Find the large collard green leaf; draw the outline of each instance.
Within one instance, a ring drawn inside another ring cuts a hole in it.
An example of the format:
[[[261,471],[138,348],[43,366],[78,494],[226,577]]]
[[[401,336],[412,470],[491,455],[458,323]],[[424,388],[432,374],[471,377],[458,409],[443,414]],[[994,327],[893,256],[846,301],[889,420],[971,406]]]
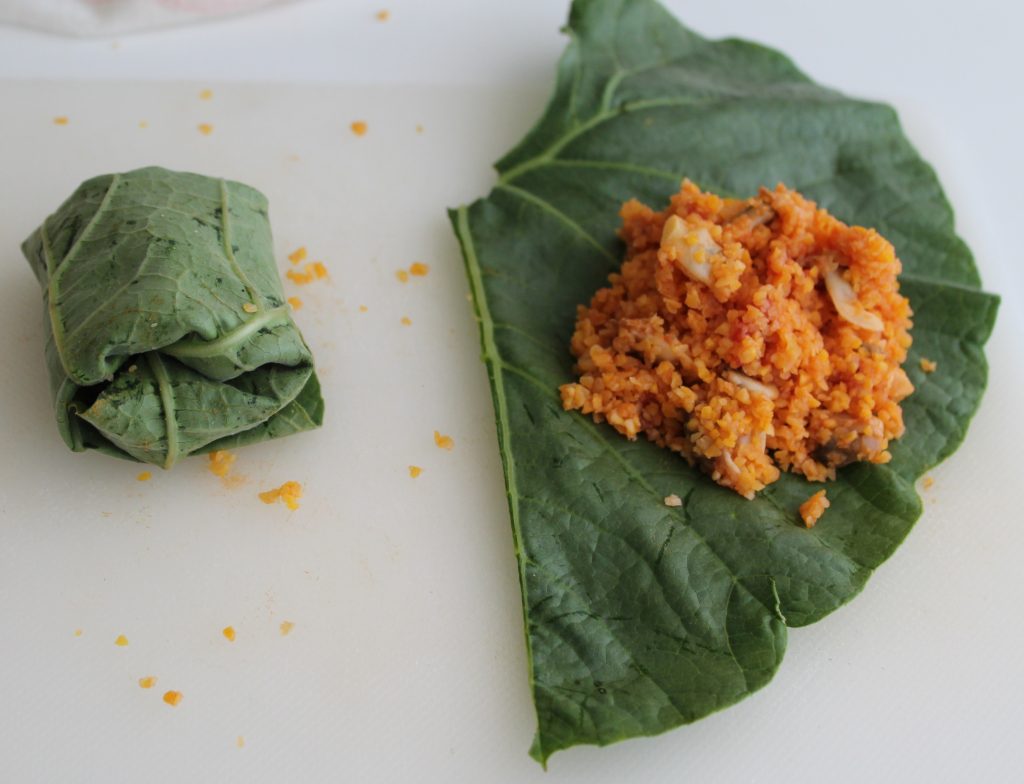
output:
[[[240,183],[152,167],[93,178],[84,184],[24,242],[23,250],[43,288],[47,330],[46,356],[58,427],[68,446],[77,451],[92,448],[114,455],[170,467],[180,456],[264,440],[320,426],[324,409],[311,355],[289,313],[274,259],[266,199],[260,192]]]
[[[555,94],[535,129],[497,164],[500,181],[488,197],[451,213],[473,291],[493,397],[518,561],[538,729],[531,753],[542,763],[559,748],[655,734],[729,706],[767,683],[781,662],[789,627],[813,623],[849,600],[906,536],[922,509],[912,481],[958,447],[984,390],[987,372],[983,348],[994,321],[998,299],[983,292],[969,249],[954,233],[952,212],[932,170],[905,138],[892,108],[843,96],[809,81],[783,54],[736,39],[711,42],[686,29],[652,0],[576,0],[569,21],[570,44],[559,64]],[[672,454],[643,441],[631,442],[560,405],[557,387],[573,378],[568,344],[577,305],[587,301],[620,261],[617,209],[632,196],[660,209],[685,175],[710,191],[745,197],[782,180],[849,223],[872,226],[893,241],[905,267],[901,286],[915,310],[914,345],[906,368],[918,391],[903,405],[907,427],[890,464],[847,466],[827,488],[832,507],[814,530],[798,526],[797,506],[817,488],[789,474],[750,502],[716,485]],[[922,355],[938,361],[939,372],[926,376],[918,368]],[[683,497],[682,508],[667,508],[662,499],[672,493]]]

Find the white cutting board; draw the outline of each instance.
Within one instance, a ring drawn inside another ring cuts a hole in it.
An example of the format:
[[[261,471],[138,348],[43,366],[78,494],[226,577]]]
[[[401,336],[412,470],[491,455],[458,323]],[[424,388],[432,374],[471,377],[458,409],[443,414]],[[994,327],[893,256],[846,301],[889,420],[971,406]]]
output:
[[[916,531],[853,604],[811,628],[791,631],[788,655],[773,683],[746,701],[691,727],[605,749],[579,748],[554,756],[547,778],[526,753],[533,731],[516,573],[489,396],[460,259],[443,210],[487,192],[490,163],[524,133],[546,95],[497,89],[231,85],[0,84],[3,113],[0,153],[0,434],[0,782],[558,781],[562,782],[804,780],[1004,780],[1019,765],[1023,694],[1020,560],[1024,545],[1015,460],[1024,431],[1012,405],[1024,385],[1020,364],[1021,297],[1009,265],[1020,256],[991,233],[1003,216],[1013,226],[1013,193],[997,171],[979,173],[939,132],[946,118],[914,106],[908,116],[953,192],[989,286],[1010,288],[990,350],[992,386],[963,450],[937,471]],[[43,320],[39,290],[18,250],[21,240],[87,176],[152,164],[241,179],[268,194],[280,268],[301,244],[330,269],[330,281],[286,288],[306,303],[296,317],[316,355],[328,409],[323,430],[237,451],[238,486],[225,487],[197,457],[142,484],[138,465],[66,450],[54,426],[42,356]],[[307,490],[298,511],[263,505],[255,494],[286,480],[300,480]],[[394,274],[417,260],[430,264],[430,275],[402,284]],[[451,453],[434,446],[434,429],[455,438]],[[185,695],[175,709],[160,700],[169,688]],[[369,123],[363,138],[348,130],[354,119]],[[136,685],[147,674],[160,679],[149,692]],[[232,644],[220,632],[230,624],[238,631]],[[278,631],[282,620],[296,624],[287,638]]]

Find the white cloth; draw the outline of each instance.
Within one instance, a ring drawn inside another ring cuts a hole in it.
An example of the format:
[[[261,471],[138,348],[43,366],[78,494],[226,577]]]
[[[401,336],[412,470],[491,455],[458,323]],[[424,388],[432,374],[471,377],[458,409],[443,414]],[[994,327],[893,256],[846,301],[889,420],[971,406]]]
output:
[[[0,0],[0,23],[9,23],[55,33],[83,37],[122,34],[135,31],[214,19],[296,0]]]

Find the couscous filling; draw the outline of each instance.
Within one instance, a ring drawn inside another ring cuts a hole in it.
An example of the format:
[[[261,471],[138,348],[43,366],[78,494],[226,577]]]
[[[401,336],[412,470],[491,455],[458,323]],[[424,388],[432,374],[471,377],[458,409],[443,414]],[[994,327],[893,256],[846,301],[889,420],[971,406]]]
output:
[[[788,470],[818,481],[834,478],[836,468],[853,461],[888,462],[888,444],[904,430],[900,401],[914,390],[902,367],[910,344],[911,310],[896,281],[901,267],[892,245],[873,229],[846,225],[796,192],[781,185],[747,200],[724,199],[685,181],[665,211],[658,212],[634,200],[623,205],[621,236],[627,245],[624,263],[587,306],[580,306],[570,349],[577,359],[578,381],[561,386],[562,405],[607,422],[631,440],[641,434],[701,467],[713,480],[749,498]]]

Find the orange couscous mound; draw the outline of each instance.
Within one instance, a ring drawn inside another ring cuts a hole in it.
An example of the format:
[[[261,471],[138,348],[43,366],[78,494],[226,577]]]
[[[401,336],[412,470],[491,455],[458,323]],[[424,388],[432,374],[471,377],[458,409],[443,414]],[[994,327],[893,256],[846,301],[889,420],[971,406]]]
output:
[[[779,477],[781,468],[817,481],[834,478],[836,467],[855,461],[888,462],[888,443],[904,430],[900,401],[914,390],[901,366],[911,343],[909,302],[899,294],[897,276],[902,267],[891,244],[872,229],[848,226],[782,184],[747,200],[724,199],[685,181],[667,209],[659,213],[632,199],[621,209],[625,262],[587,306],[580,306],[571,345],[579,380],[560,387],[563,406],[605,421],[631,440],[641,434],[700,466],[713,480],[749,498]]]

